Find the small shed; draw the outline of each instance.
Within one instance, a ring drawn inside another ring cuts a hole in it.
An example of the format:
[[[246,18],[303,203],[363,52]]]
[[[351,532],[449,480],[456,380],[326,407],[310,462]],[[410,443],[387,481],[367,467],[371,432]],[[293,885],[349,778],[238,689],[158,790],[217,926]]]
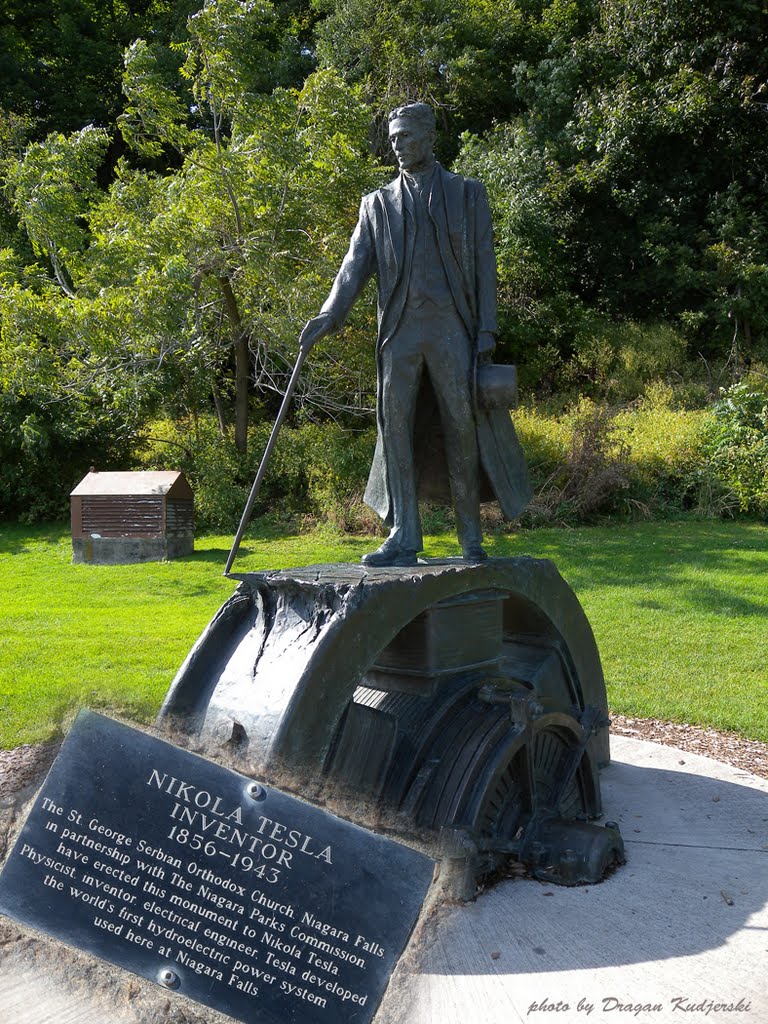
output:
[[[98,472],[92,469],[71,493],[71,510],[73,562],[109,564],[127,563],[174,558],[190,554],[194,549],[193,491],[182,472],[175,471]]]

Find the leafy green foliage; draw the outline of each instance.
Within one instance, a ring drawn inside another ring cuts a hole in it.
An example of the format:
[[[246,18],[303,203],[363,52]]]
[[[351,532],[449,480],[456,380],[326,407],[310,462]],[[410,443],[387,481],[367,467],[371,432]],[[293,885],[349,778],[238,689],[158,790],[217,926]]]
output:
[[[527,46],[507,68],[516,102],[498,111],[499,124],[490,132],[481,120],[465,138],[457,166],[489,182],[498,229],[505,341],[510,352],[536,349],[532,364],[554,389],[560,388],[559,365],[599,336],[614,348],[615,323],[661,324],[682,336],[689,351],[730,368],[737,376],[768,353],[766,286],[768,235],[763,149],[766,54],[758,39],[768,26],[764,9],[750,1],[702,6],[692,1],[641,3],[605,0],[595,6],[562,4],[527,12]],[[624,391],[637,386],[629,375]]]
[[[535,498],[521,520],[525,526],[590,524],[608,518],[642,520],[694,513],[699,516],[730,517],[741,511],[764,515],[767,473],[765,417],[766,399],[753,391],[746,397],[738,390],[715,411],[681,408],[671,387],[654,385],[632,407],[613,407],[584,398],[559,415],[534,407],[522,407],[512,414],[531,472]],[[375,439],[373,426],[357,432],[332,422],[310,423],[282,429],[254,510],[254,518],[289,523],[307,520],[326,523],[344,532],[374,532],[379,522],[362,501]],[[181,468],[195,488],[198,523],[206,528],[235,530],[271,430],[266,421],[251,428],[247,456],[239,455],[219,433],[214,419],[209,416],[175,421],[155,421],[146,428],[135,454],[144,468]],[[434,530],[452,528],[443,508],[424,508],[426,520]],[[504,528],[487,513],[487,530]]]
[[[193,41],[188,48],[185,68],[206,123],[191,130],[184,122],[178,101],[151,71],[152,55],[138,43],[127,60],[126,88],[131,101],[123,124],[126,137],[156,155],[164,145],[176,147],[183,159],[183,168],[174,178],[162,218],[162,234],[172,248],[173,277],[188,290],[177,315],[177,336],[187,338],[207,368],[198,374],[225,396],[235,394],[235,447],[245,450],[249,378],[274,393],[285,380],[301,325],[320,305],[329,279],[346,246],[351,211],[379,173],[360,148],[369,116],[359,97],[328,71],[309,77],[300,93],[279,88],[269,96],[247,92],[248,74],[241,77],[219,51],[222,33],[254,39],[263,28],[265,6],[210,2],[192,22]],[[323,402],[324,385],[309,379],[302,396],[311,403],[313,392]],[[250,19],[247,25],[233,17],[237,11]],[[116,234],[114,220],[107,233]],[[337,383],[343,375],[330,373]]]
[[[129,400],[129,383],[119,373],[95,376],[84,371],[84,359],[89,357],[75,333],[71,299],[37,265],[21,268],[10,249],[0,253],[0,486],[0,514],[29,522],[63,515],[67,512],[69,492],[92,463],[102,469],[119,468],[128,457],[134,442],[135,410]]]
[[[89,127],[66,137],[60,134],[49,136],[44,143],[33,144],[26,151],[22,160],[7,160],[5,180],[7,191],[36,255],[49,257],[57,283],[69,297],[73,297],[73,275],[77,273],[79,257],[87,243],[87,232],[84,221],[90,206],[100,199],[101,193],[96,182],[96,172],[104,157],[109,140],[106,131]]]
[[[724,325],[736,316],[740,333],[751,334],[750,358],[765,351],[763,326],[758,339],[744,307],[734,307],[750,278],[750,302],[760,289],[768,252],[764,218],[765,182],[758,138],[763,132],[763,109],[758,101],[760,76],[766,71],[765,51],[758,41],[762,16],[754,3],[699,5],[691,1],[641,3],[605,0],[589,33],[572,43],[573,61],[578,64],[568,112],[556,129],[551,121],[526,115],[526,127],[544,142],[557,169],[550,186],[573,217],[564,236],[570,266],[577,268],[576,292],[582,299],[623,317],[662,318],[691,327],[684,315],[694,310],[705,317],[689,335],[705,356],[726,350],[735,325],[726,331]],[[735,265],[726,273],[716,257],[724,244]],[[726,212],[736,205],[745,218],[741,221]],[[545,68],[540,68],[536,81],[545,86]],[[712,287],[719,271],[720,288]]]
[[[323,424],[307,423],[297,428],[285,427],[281,432],[254,509],[254,520],[264,516],[286,523],[307,517],[325,522],[343,531],[374,528],[378,521],[362,504],[362,495],[370,464],[375,436],[373,427],[356,433],[329,421]],[[242,455],[220,434],[211,416],[193,420],[157,421],[148,424],[139,443],[139,460],[143,468],[184,470],[195,491],[196,520],[202,528],[235,530],[269,437],[271,424],[263,422],[249,431],[248,455]]]
[[[115,0],[109,3],[89,0],[5,0],[0,27],[0,92],[5,109],[30,118],[30,133],[39,140],[49,133],[78,131],[88,124],[105,126],[113,122],[123,106],[120,83],[122,51],[134,38],[150,32],[159,41],[166,43],[183,36],[186,18],[195,8],[197,0]]]
[[[420,100],[435,104],[444,133],[438,143],[442,159],[451,159],[456,153],[456,138],[467,129],[482,134],[496,122],[506,122],[524,111],[530,99],[519,87],[530,67],[546,61],[553,78],[558,76],[570,37],[589,25],[593,3],[558,2],[547,6],[526,0],[419,0],[415,4],[396,0],[317,0],[317,7],[328,15],[316,27],[319,62],[339,69],[347,79],[364,86],[366,97],[382,115],[398,104]],[[386,136],[382,130],[376,138],[382,154],[386,151]]]
[[[4,467],[0,479],[0,515],[26,523],[59,519],[68,513],[70,492],[83,476],[84,471],[91,463],[102,469],[119,468],[129,456],[134,441],[130,424],[107,405],[99,405],[92,395],[65,396],[58,402],[16,398],[0,387],[0,457]]]
[[[655,385],[634,407],[617,410],[584,399],[559,417],[534,409],[519,409],[513,416],[529,463],[536,498],[525,514],[525,521],[534,524],[575,524],[612,516],[620,518],[658,518],[690,512],[700,515],[729,516],[737,510],[731,480],[711,455],[713,415],[710,411],[677,408],[671,388]]]
[[[710,435],[707,454],[711,471],[723,480],[737,499],[739,510],[768,517],[768,388],[764,379],[747,379],[725,390],[713,407],[714,419]]]
[[[14,346],[13,361],[30,363],[19,371],[30,382],[38,372],[35,353],[42,350],[66,370],[67,390],[82,396],[93,390],[110,393],[136,423],[161,409],[173,415],[197,415],[216,403],[221,436],[228,436],[233,408],[235,449],[246,450],[250,384],[255,380],[270,402],[287,381],[300,327],[322,301],[328,280],[346,245],[351,211],[378,171],[359,147],[369,115],[356,96],[329,71],[310,77],[301,92],[278,88],[272,95],[233,94],[234,85],[213,57],[204,28],[218,40],[218,23],[198,21],[187,49],[187,66],[199,68],[193,87],[205,100],[208,122],[189,126],[180,99],[167,88],[152,51],[138,42],[128,54],[126,78],[130,104],[123,123],[127,137],[153,158],[170,147],[177,150],[181,168],[163,175],[119,161],[109,190],[99,190],[94,177],[107,142],[105,132],[89,128],[70,136],[54,135],[6,162],[6,186],[36,254],[47,259],[52,273],[6,254],[7,289],[0,301],[1,345]],[[346,361],[320,353],[299,389],[299,405],[341,411],[368,403],[360,374],[372,366],[371,344],[350,350]],[[232,5],[208,3],[204,13],[225,15]],[[261,7],[235,5],[260,18]],[[51,403],[38,374],[41,402]]]
[[[4,505],[18,514],[33,507],[20,481],[35,478],[31,454],[68,446],[74,479],[94,461],[122,463],[140,425],[160,416],[210,424],[211,513],[210,522],[227,520],[253,469],[254,448],[274,416],[294,363],[298,331],[323,300],[346,247],[360,198],[389,174],[370,157],[365,141],[384,154],[383,113],[403,100],[428,99],[437,105],[440,158],[486,182],[493,207],[499,267],[500,357],[518,363],[523,394],[575,410],[584,396],[596,404],[567,460],[592,482],[591,513],[696,506],[760,512],[760,443],[727,422],[699,481],[688,473],[645,484],[612,457],[623,420],[612,409],[670,385],[680,408],[705,405],[719,390],[768,362],[768,187],[764,169],[767,12],[756,0],[700,5],[693,0],[559,0],[546,4],[533,0],[312,0],[121,0],[102,6],[87,0],[58,0],[50,5],[10,3],[0,34],[10,55],[0,72],[4,109],[0,110],[0,394],[4,452],[15,468],[4,475]],[[300,379],[292,421],[298,430],[329,419],[366,433],[375,396],[375,304],[369,290],[342,335],[318,346]],[[288,505],[359,524],[360,467],[317,469],[315,487],[304,464],[290,479]],[[60,507],[65,480],[40,474],[40,509]],[[629,484],[597,497],[611,473]],[[584,516],[567,497],[562,515]]]

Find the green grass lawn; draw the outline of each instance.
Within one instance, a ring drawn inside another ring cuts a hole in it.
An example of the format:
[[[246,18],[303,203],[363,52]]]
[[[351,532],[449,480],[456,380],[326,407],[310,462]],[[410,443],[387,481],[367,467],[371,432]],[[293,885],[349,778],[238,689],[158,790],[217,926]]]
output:
[[[501,556],[524,554],[551,558],[576,592],[592,624],[602,657],[613,712],[689,722],[768,741],[768,530],[759,524],[683,520],[674,522],[565,530],[542,530],[489,538],[489,553]],[[65,729],[77,708],[86,705],[141,722],[152,720],[178,667],[210,618],[235,587],[222,573],[231,537],[198,536],[195,555],[171,562],[126,566],[72,566],[70,538],[66,526],[23,527],[0,524],[0,748],[48,739]],[[284,537],[261,527],[245,541],[234,571],[287,567],[340,560],[354,561],[374,543],[371,539],[339,537],[320,530]],[[444,535],[426,538],[428,556],[457,554],[455,537]]]

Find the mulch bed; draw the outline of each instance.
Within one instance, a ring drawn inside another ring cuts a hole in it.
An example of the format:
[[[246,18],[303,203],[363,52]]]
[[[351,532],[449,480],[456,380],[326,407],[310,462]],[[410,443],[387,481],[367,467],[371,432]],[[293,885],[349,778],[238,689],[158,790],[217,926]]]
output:
[[[768,744],[743,738],[733,733],[723,733],[694,726],[651,719],[638,719],[611,713],[611,730],[614,734],[672,746],[726,763],[755,775],[768,778]]]

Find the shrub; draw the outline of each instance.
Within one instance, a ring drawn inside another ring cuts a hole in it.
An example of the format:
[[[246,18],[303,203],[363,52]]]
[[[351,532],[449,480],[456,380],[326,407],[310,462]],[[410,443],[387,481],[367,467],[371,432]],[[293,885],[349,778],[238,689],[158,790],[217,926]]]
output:
[[[534,406],[528,407],[522,406],[512,414],[515,428],[525,453],[534,487],[543,483],[566,458],[571,439],[571,430],[566,418],[548,415]]]
[[[360,430],[352,430],[335,423],[307,424],[294,432],[305,456],[310,514],[319,517],[334,527],[346,532],[368,532],[379,525],[378,517],[363,503],[363,495],[373,455],[376,433],[373,427]]]
[[[630,465],[628,502],[639,514],[655,516],[692,510],[701,514],[720,515],[728,509],[728,503],[724,491],[707,466],[706,445],[712,414],[709,410],[691,410],[674,408],[675,394],[670,386],[657,383],[650,386],[641,400],[632,407],[619,411],[615,418],[616,433],[627,447]]]
[[[128,458],[134,439],[130,416],[107,402],[92,401],[78,396],[61,396],[48,400],[7,392],[0,389],[0,516],[14,518],[23,523],[67,518],[69,514],[69,494],[93,464],[102,470],[123,468]]]
[[[680,367],[686,367],[687,345],[684,335],[666,323],[640,323],[632,321],[616,322],[592,312],[580,325],[570,360],[563,366],[562,377],[564,386],[575,385],[578,390],[614,403],[632,402],[656,381],[666,381],[673,377],[678,380]]]
[[[708,463],[708,440],[713,418],[712,411],[674,408],[675,394],[668,385],[651,384],[641,401],[616,410],[583,398],[574,407],[555,417],[534,409],[519,409],[513,416],[529,465],[535,498],[524,519],[532,523],[587,522],[605,516],[659,517],[690,511],[710,515],[730,514],[734,506],[727,486]]]
[[[373,430],[353,432],[333,423],[305,425],[297,428],[283,427],[277,441],[253,511],[253,517],[268,514],[284,521],[307,516],[319,518],[342,530],[351,530],[370,525],[375,516],[363,509],[362,496],[375,438]],[[214,419],[206,417],[176,421],[162,420],[151,422],[145,433],[137,457],[145,468],[175,468],[185,472],[195,492],[196,521],[201,528],[231,530],[237,527],[273,425],[263,421],[249,430],[247,455],[238,454],[230,438],[222,436]]]
[[[766,514],[768,510],[768,392],[754,379],[726,390],[713,409],[693,410],[676,407],[677,393],[669,385],[654,383],[635,404],[616,408],[584,398],[557,416],[533,407],[517,409],[513,417],[529,466],[535,497],[522,519],[524,525],[589,523],[607,517],[658,518],[692,511],[702,515]],[[309,518],[346,532],[371,532],[379,527],[378,519],[362,502],[375,441],[375,429],[350,430],[335,423],[310,423],[282,430],[253,513],[254,517],[269,515],[283,522]],[[139,458],[144,467],[183,469],[195,489],[198,525],[231,531],[237,526],[271,430],[271,423],[258,423],[250,430],[248,456],[237,454],[230,439],[222,437],[212,416],[192,421],[155,421],[147,431]],[[424,506],[424,524],[427,531],[452,527],[451,510],[438,506]],[[483,509],[486,529],[501,526],[490,509]]]
[[[751,377],[722,391],[720,399],[714,404],[712,421],[707,436],[706,455],[711,471],[734,496],[740,511],[763,516],[768,515],[768,383],[765,378]]]
[[[237,452],[231,438],[222,436],[213,417],[194,418],[154,421],[147,426],[137,456],[143,468],[178,469],[185,473],[194,491],[196,522],[199,527],[226,530],[233,530],[239,521],[268,438],[268,428],[260,423],[249,431],[247,456]],[[286,516],[303,503],[305,489],[290,446],[281,435],[281,446],[275,452],[253,515],[261,514],[275,505],[282,505]]]

